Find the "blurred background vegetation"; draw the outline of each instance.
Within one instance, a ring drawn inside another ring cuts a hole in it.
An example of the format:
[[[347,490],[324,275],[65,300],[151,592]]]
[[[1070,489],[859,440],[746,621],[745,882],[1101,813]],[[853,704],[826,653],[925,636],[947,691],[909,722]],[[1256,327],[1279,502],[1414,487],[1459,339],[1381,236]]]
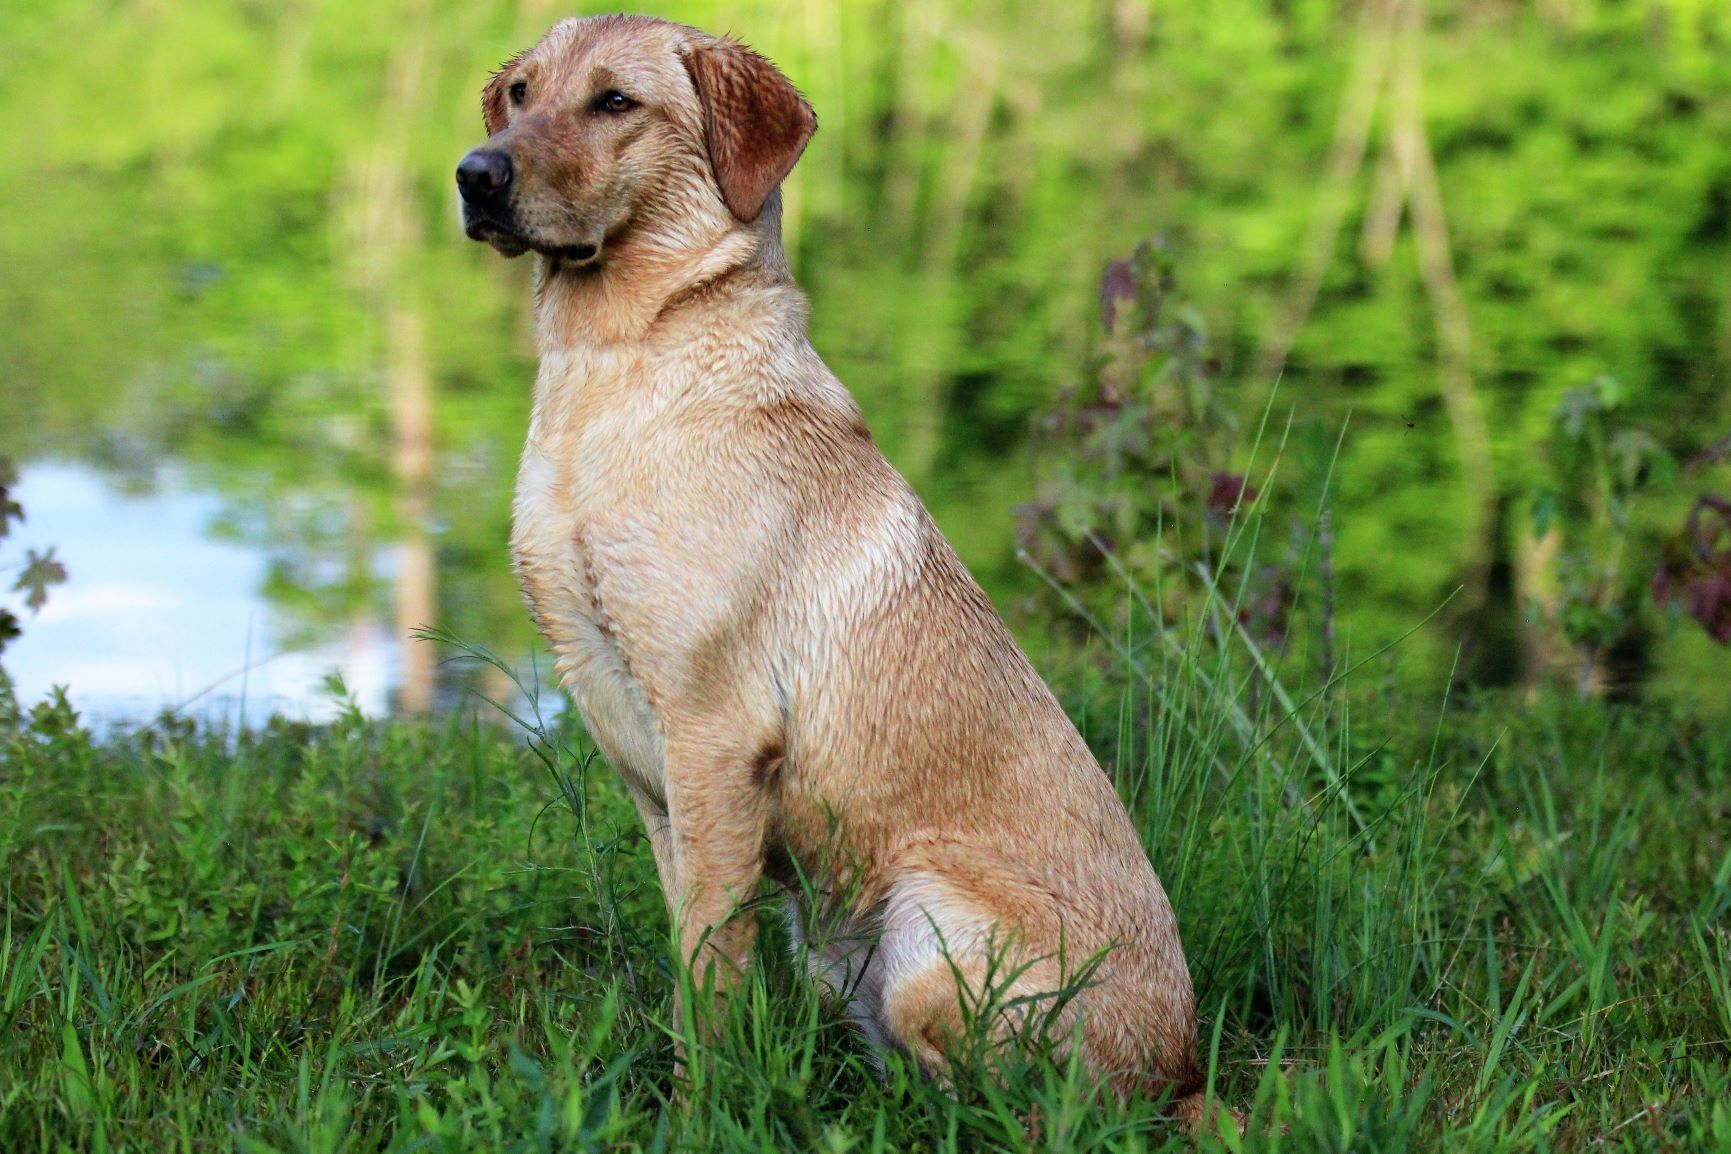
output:
[[[1722,0],[1041,0],[798,0],[774,3],[668,1],[656,13],[743,37],[775,59],[812,99],[823,127],[787,185],[787,248],[814,303],[814,343],[860,399],[878,439],[1031,645],[1066,639],[1079,612],[1128,629],[1122,578],[1170,589],[1144,611],[1183,613],[1182,585],[1218,581],[1219,536],[1253,523],[1259,545],[1240,566],[1244,630],[1327,671],[1426,622],[1386,663],[1389,679],[1507,685],[1559,676],[1589,692],[1703,694],[1725,681],[1731,622],[1731,463],[1731,7]],[[215,531],[267,552],[276,646],[296,647],[382,620],[398,639],[427,622],[516,655],[527,631],[504,542],[533,366],[527,326],[528,271],[461,237],[450,171],[481,134],[478,95],[489,70],[572,10],[540,0],[13,0],[0,17],[0,458],[80,460],[126,488],[150,487],[165,464],[223,502]],[[423,710],[459,689],[428,645],[404,649],[394,704]]]

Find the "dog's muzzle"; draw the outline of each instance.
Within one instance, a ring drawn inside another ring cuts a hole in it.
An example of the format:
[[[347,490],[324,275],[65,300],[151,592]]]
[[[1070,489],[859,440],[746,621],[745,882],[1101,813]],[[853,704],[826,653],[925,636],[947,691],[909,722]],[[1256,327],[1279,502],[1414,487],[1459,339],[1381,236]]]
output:
[[[463,205],[464,232],[472,239],[488,243],[507,256],[515,256],[532,249],[557,262],[580,268],[592,265],[599,256],[600,243],[557,245],[541,243],[523,231],[511,203],[515,170],[509,154],[497,148],[481,146],[464,155],[456,170],[456,182]]]
[[[507,255],[517,255],[528,247],[518,235],[510,199],[515,168],[509,155],[496,149],[482,147],[473,150],[463,157],[456,170],[456,181],[463,208],[464,232],[472,239],[489,243]]]
[[[482,147],[473,150],[463,157],[456,170],[456,181],[460,195],[465,204],[486,209],[502,208],[514,175],[514,168],[509,155],[499,150]]]

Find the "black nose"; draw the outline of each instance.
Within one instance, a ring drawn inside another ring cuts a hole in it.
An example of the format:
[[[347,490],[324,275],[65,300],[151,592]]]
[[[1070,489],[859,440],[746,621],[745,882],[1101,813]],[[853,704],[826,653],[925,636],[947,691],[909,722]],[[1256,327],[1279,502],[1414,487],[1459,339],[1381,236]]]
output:
[[[513,168],[510,158],[506,153],[494,149],[478,148],[468,153],[461,161],[456,170],[456,180],[462,200],[471,203],[478,203],[498,197],[512,180]]]

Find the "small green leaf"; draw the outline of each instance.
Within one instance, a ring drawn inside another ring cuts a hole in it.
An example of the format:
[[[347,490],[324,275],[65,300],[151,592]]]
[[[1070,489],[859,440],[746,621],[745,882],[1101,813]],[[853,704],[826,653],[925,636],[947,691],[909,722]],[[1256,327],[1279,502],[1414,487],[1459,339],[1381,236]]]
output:
[[[1583,435],[1589,418],[1601,409],[1598,393],[1590,386],[1565,391],[1553,413],[1553,422],[1568,438],[1577,439]]]
[[[67,578],[66,568],[54,558],[54,550],[51,546],[46,553],[39,554],[33,549],[27,550],[24,568],[13,587],[13,592],[26,592],[26,604],[33,613],[38,612],[47,599],[47,588],[51,585],[65,582]]]
[[[21,505],[11,497],[11,490],[17,483],[18,477],[14,465],[8,458],[0,457],[0,539],[6,537],[10,530],[11,522],[24,520],[24,514]]]
[[[1627,397],[1628,390],[1619,379],[1608,374],[1602,374],[1594,379],[1589,386],[1596,396],[1598,405],[1601,410],[1608,411],[1621,407]]]

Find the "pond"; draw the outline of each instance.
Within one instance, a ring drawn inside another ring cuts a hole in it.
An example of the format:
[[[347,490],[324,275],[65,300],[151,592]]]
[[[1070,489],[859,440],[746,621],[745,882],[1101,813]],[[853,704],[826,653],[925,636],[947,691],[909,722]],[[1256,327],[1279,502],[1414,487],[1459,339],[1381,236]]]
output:
[[[813,302],[813,342],[864,405],[874,432],[1002,608],[1032,637],[1019,604],[1037,585],[1015,561],[1015,515],[1042,470],[1029,435],[1101,348],[1101,269],[1146,237],[1164,237],[1238,429],[1238,461],[1273,390],[1286,482],[1312,494],[1331,466],[1342,626],[1366,650],[1411,630],[1479,570],[1517,574],[1417,632],[1391,661],[1396,675],[1440,682],[1498,595],[1511,620],[1558,597],[1525,511],[1552,477],[1553,416],[1566,393],[1605,373],[1623,382],[1625,419],[1682,459],[1731,428],[1724,380],[1731,353],[1731,22],[1711,6],[1655,1],[1640,20],[1588,5],[1526,8],[1461,0],[1408,29],[1389,4],[1235,2],[1209,15],[1168,4],[805,0],[798,4],[668,3],[664,15],[741,34],[778,61],[814,102],[822,128],[787,186],[787,247]],[[0,235],[0,453],[21,465],[27,522],[0,552],[9,567],[27,546],[55,545],[71,573],[2,659],[28,699],[59,683],[97,717],[136,720],[164,707],[324,716],[350,699],[366,712],[443,708],[510,685],[407,640],[414,627],[434,624],[495,651],[526,679],[544,666],[506,562],[509,497],[534,365],[527,334],[528,270],[465,240],[457,226],[450,170],[479,136],[478,92],[488,73],[558,14],[536,0],[99,3],[49,0],[0,13]],[[1723,665],[1719,650],[1672,622],[1655,633],[1651,683],[1685,687]],[[1682,493],[1636,510],[1638,544],[1649,552],[1688,502]]]
[[[388,708],[390,688],[401,681],[401,647],[382,621],[362,616],[342,635],[300,648],[276,648],[286,624],[281,610],[266,594],[268,560],[263,552],[212,534],[223,509],[220,495],[188,489],[173,470],[163,470],[143,492],[120,489],[87,465],[45,460],[27,467],[15,494],[39,527],[16,533],[20,547],[52,548],[76,578],[56,591],[8,654],[21,700],[36,701],[61,685],[84,714],[100,722],[147,718],[164,709],[244,723],[276,711],[322,721],[352,698],[363,710],[379,714]],[[339,672],[347,692],[339,695],[326,680]]]

